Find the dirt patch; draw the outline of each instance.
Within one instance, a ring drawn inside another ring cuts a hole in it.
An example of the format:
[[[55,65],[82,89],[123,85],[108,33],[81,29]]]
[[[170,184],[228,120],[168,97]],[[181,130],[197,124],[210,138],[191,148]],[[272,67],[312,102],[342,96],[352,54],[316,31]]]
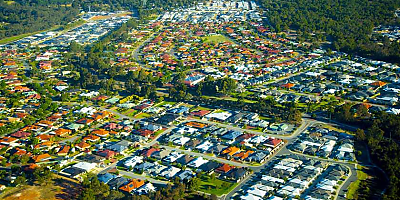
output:
[[[110,18],[110,16],[95,16],[91,18],[89,19],[91,20],[102,20]]]
[[[39,192],[37,187],[33,186],[27,186],[29,187],[21,188],[16,188],[9,193],[2,197],[4,198],[1,199],[8,200],[31,200],[35,199],[42,200],[44,198],[40,198],[40,192]]]

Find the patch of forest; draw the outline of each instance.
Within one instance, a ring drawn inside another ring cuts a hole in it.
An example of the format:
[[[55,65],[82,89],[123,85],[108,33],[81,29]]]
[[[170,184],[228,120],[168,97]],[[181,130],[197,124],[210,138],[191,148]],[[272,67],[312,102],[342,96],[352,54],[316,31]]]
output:
[[[317,42],[316,37],[311,34],[322,35],[332,42],[331,49],[354,53],[363,56],[386,61],[399,63],[400,57],[400,44],[396,42],[380,44],[371,40],[370,38],[373,28],[379,25],[395,24],[400,25],[400,18],[394,16],[395,9],[400,7],[400,1],[396,0],[376,0],[372,1],[366,0],[322,0],[318,1],[312,0],[259,0],[259,2],[266,10],[268,21],[278,32],[284,30],[293,29],[298,30],[300,37],[306,41]]]
[[[45,1],[42,3],[37,2],[17,1],[10,2],[0,1],[0,39],[26,33],[30,33],[45,30],[50,28],[56,25],[64,25],[73,20],[79,13],[79,7],[75,6],[66,6],[60,1],[55,1],[46,5]]]
[[[335,119],[351,124],[358,124],[365,129],[356,130],[356,137],[359,141],[364,142],[368,145],[373,162],[386,172],[386,174],[389,179],[389,183],[377,183],[383,185],[388,184],[388,188],[383,196],[384,200],[400,199],[399,192],[400,194],[400,142],[400,115],[395,115],[384,112],[374,113],[370,114],[365,108],[357,109],[357,113],[354,114],[352,104],[344,104],[343,106],[339,107],[335,110]],[[365,185],[363,186],[367,188],[363,188],[359,191],[361,194],[372,189]],[[368,197],[361,196],[357,199],[368,199]],[[380,181],[384,181],[383,177]]]

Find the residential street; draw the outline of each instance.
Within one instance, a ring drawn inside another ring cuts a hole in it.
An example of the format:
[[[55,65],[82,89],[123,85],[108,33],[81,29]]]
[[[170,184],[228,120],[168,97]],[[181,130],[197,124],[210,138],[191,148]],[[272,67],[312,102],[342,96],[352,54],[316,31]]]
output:
[[[285,147],[290,144],[296,140],[298,135],[311,126],[320,123],[326,123],[304,116],[302,123],[291,135],[284,135],[268,134],[250,130],[245,130],[231,125],[219,123],[211,121],[197,119],[193,119],[185,120],[180,123],[183,123],[193,121],[211,124],[227,128],[233,130],[255,134],[259,134],[271,137],[276,137],[288,140],[284,147],[279,150],[275,155],[270,157],[270,159],[260,166],[251,166],[247,164],[237,162],[217,157],[191,151],[184,150],[164,145],[160,146],[164,148],[173,151],[175,151],[198,157],[201,156],[207,159],[225,163],[235,166],[240,167],[247,167],[253,170],[253,174],[248,176],[243,180],[239,182],[238,186],[229,193],[220,197],[223,199],[229,199],[238,191],[251,180],[251,178],[261,171],[268,165],[269,161],[277,156],[293,154],[297,154],[319,160],[328,161],[334,163],[342,164],[350,168],[351,171],[350,176],[343,184],[336,198],[340,200],[345,199],[343,196],[347,192],[343,191],[349,186],[351,182],[355,181],[357,178],[356,173],[357,175],[356,169],[354,165],[343,161],[337,161],[330,159],[329,160],[316,157],[310,156],[305,155],[294,152],[292,152]],[[156,184],[166,184],[164,182],[150,178],[145,177],[135,174],[131,172],[120,170],[121,174],[133,177],[144,178]],[[148,147],[152,146],[157,143],[159,138],[165,134],[167,134],[177,126],[171,126],[161,134],[160,134],[152,141],[143,145],[143,147]],[[117,115],[122,118],[135,119],[135,118],[119,113],[113,110],[103,108],[107,111]],[[106,168],[101,172],[105,172],[113,168],[118,164],[114,163]],[[330,123],[332,125],[340,126],[340,128],[349,128],[353,129],[353,127],[349,127],[342,124]]]

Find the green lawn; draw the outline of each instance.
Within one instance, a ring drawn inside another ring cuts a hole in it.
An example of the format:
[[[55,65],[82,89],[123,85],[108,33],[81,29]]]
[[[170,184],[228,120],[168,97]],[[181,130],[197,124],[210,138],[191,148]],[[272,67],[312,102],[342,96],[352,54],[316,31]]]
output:
[[[267,121],[271,121],[273,119],[270,117],[259,116],[259,119]]]
[[[33,35],[37,33],[38,33],[40,32],[36,32],[34,33],[28,33],[15,36],[5,38],[0,40],[0,44],[3,44],[15,41],[31,35]]]
[[[151,116],[150,114],[146,113],[141,113],[137,115],[136,114],[135,118],[142,119],[143,118],[147,118]]]
[[[211,194],[214,194],[218,196],[229,193],[230,191],[236,187],[237,183],[233,183],[228,181],[221,180],[217,178],[214,179],[216,180],[210,180],[212,179],[208,176],[204,176],[199,179],[201,179],[199,189],[202,193],[203,192]]]
[[[200,106],[198,106],[194,109],[192,110],[204,110],[213,111],[211,110],[213,109]]]
[[[154,136],[157,137],[157,136],[165,131],[166,130],[162,129],[154,133]]]
[[[112,138],[111,140],[110,138],[110,142],[118,142],[122,140],[116,138]]]
[[[235,102],[239,99],[238,98],[227,96],[229,97],[217,97],[204,95],[201,97],[208,99],[216,99],[230,101]],[[244,102],[247,103],[256,103],[257,101],[250,100],[246,99],[244,99]]]
[[[223,113],[227,111],[220,109],[219,109],[214,112],[215,113]]]
[[[164,101],[156,105],[156,107],[162,107],[167,104],[173,105],[172,106],[176,104],[176,102],[168,101]]]
[[[229,42],[233,42],[230,39],[223,35],[221,35],[217,34],[219,35],[214,35],[202,37],[204,40],[205,38],[205,42],[208,43],[218,43]]]
[[[348,189],[347,195],[346,198],[349,199],[353,199],[354,197],[354,195],[358,188],[359,188],[360,182],[366,180],[368,178],[368,174],[367,174],[364,172],[363,171],[364,167],[360,165],[358,165],[357,168],[357,180],[355,182],[351,183]]]

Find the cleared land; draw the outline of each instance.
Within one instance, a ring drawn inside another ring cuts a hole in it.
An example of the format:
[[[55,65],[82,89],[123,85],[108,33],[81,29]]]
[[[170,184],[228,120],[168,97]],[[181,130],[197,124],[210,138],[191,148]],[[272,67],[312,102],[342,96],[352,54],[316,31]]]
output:
[[[221,35],[217,34],[219,35],[214,35],[202,37],[205,41],[207,43],[218,43],[229,42],[233,42],[230,39],[223,35]]]
[[[108,19],[112,17],[120,16],[124,16],[132,14],[131,12],[126,12],[122,13],[119,13],[114,15],[106,16],[95,16],[89,19],[94,20],[101,20]]]

